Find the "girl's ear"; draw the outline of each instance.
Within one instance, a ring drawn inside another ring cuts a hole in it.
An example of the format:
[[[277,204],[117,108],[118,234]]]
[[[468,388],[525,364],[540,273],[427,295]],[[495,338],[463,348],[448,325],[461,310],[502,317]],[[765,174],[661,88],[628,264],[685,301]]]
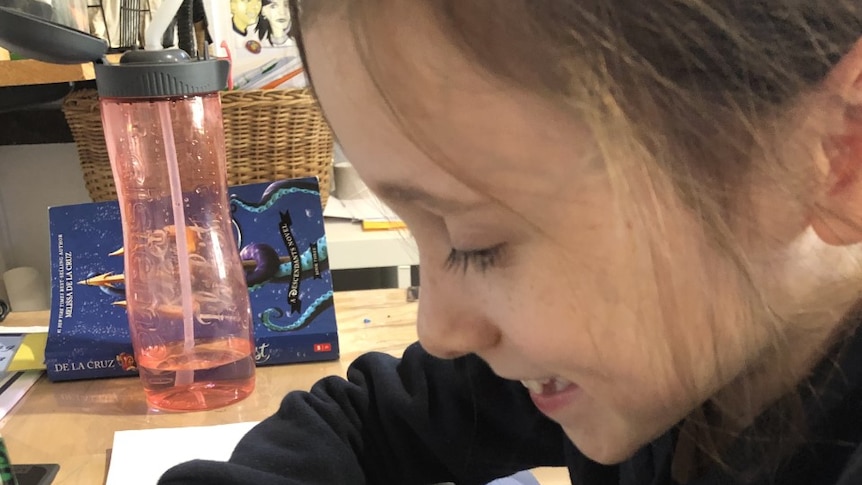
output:
[[[834,245],[847,245],[862,242],[862,39],[854,46],[831,71],[821,87],[831,99],[840,99],[839,103],[826,103],[826,118],[840,121],[827,128],[826,133],[821,139],[826,176],[818,186],[814,206],[809,217],[813,229],[824,242]]]

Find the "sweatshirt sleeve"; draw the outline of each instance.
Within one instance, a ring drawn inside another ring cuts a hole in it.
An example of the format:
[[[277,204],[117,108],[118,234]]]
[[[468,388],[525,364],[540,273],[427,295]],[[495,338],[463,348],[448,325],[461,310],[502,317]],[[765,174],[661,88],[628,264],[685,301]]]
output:
[[[385,354],[374,353],[361,356],[348,368],[347,379],[332,377],[320,381],[308,392],[292,392],[284,398],[276,414],[259,423],[239,442],[228,463],[198,460],[178,465],[166,472],[160,480],[159,485],[226,484],[320,485],[345,484],[427,484],[452,481],[461,485],[482,484],[535,466],[563,466],[564,436],[559,426],[539,413],[521,384],[498,378],[478,357],[468,356],[453,360],[436,359],[414,344],[400,360]]]

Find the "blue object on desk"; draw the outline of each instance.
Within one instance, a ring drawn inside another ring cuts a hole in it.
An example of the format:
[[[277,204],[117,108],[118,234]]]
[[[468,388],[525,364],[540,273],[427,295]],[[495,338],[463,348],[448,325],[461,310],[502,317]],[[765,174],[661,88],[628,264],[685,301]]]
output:
[[[512,476],[496,480],[490,483],[489,485],[540,485],[532,473],[528,471],[523,471]]]
[[[18,350],[23,339],[23,335],[17,334],[10,334],[8,335],[0,335],[0,377],[2,377],[2,373],[6,371],[10,364],[13,360],[15,355]]]

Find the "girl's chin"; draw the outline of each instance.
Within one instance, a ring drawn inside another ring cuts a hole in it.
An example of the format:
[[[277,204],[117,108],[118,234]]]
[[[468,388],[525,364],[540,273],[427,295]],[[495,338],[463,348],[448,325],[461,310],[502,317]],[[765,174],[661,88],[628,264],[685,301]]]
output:
[[[630,459],[643,445],[634,443],[627,440],[613,441],[609,440],[607,435],[601,436],[594,436],[585,437],[582,431],[571,430],[563,427],[565,433],[580,452],[589,459],[599,464],[608,466],[617,465]]]

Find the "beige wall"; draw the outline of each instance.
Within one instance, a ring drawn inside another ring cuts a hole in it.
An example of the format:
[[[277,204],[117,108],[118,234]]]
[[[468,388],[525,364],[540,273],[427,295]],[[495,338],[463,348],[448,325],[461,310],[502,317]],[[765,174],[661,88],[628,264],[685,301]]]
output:
[[[47,210],[48,206],[86,202],[90,200],[84,185],[74,144],[48,144],[44,145],[0,146],[0,263],[9,268],[20,266],[34,266],[42,273],[47,285],[50,272],[48,222]]]

